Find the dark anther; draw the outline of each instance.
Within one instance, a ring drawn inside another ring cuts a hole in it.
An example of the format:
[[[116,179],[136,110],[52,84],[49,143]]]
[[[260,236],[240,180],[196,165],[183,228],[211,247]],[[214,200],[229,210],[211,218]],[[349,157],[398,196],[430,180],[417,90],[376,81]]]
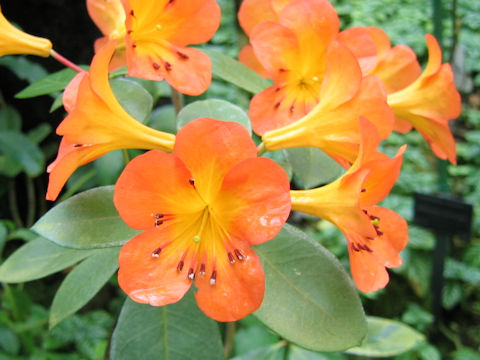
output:
[[[279,68],[279,72],[287,72],[288,70],[284,68]]]
[[[195,185],[195,181],[194,178],[190,178],[189,181],[190,185],[194,186]]]
[[[189,59],[189,56],[184,53],[183,53],[179,51],[177,51],[177,55],[182,59],[185,60]]]
[[[236,256],[239,261],[243,261],[244,260],[244,256],[243,255],[240,251],[241,250],[235,249],[234,252]]]
[[[133,31],[134,30],[129,30],[128,29],[127,34],[131,34]]]
[[[184,265],[184,261],[182,260],[178,263],[177,267],[177,271],[180,272],[182,271]]]
[[[193,268],[189,268],[188,273],[188,278],[191,280],[193,280],[195,277],[194,269]]]
[[[164,221],[162,220],[156,219],[155,222],[155,226],[157,227],[163,224]]]
[[[204,275],[206,271],[206,266],[203,262],[200,267],[199,273],[202,275]]]
[[[274,109],[278,109],[279,105],[280,107],[281,102],[278,102],[274,105]]]
[[[162,250],[162,248],[160,247],[156,249],[152,252],[152,257],[159,257]]]
[[[382,230],[381,232],[376,226],[375,228],[376,232],[378,236],[382,236],[383,234]]]
[[[277,87],[273,90],[276,92],[280,91],[282,89],[279,87]]]
[[[131,16],[136,16],[134,14],[134,10],[131,10],[130,13]]]
[[[231,264],[235,263],[235,261],[234,257],[231,252],[228,252],[228,257],[229,261]]]
[[[137,45],[134,43],[132,44],[132,48],[136,48]]]
[[[160,66],[158,63],[154,62],[153,61],[152,65],[155,70],[157,70],[161,67]]]
[[[295,108],[293,104],[292,104],[289,109],[290,113],[293,113]]]
[[[84,145],[80,144],[74,144],[73,147],[78,148],[82,147]]]
[[[172,66],[171,63],[170,63],[166,61],[164,62],[165,68],[167,71],[171,71],[172,70]]]
[[[367,189],[363,188],[361,190],[362,194],[364,192],[366,192],[366,190]]]
[[[361,250],[355,245],[356,244],[352,242],[351,245],[350,245],[353,250],[357,252]]]
[[[214,270],[211,275],[210,280],[210,285],[215,285],[216,281],[217,274],[216,270]]]

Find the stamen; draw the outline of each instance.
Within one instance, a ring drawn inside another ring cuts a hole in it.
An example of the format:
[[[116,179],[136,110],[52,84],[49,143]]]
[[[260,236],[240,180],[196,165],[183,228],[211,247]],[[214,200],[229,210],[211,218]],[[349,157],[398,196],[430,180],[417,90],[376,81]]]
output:
[[[282,89],[279,87],[277,87],[273,90],[276,92],[280,91]]]
[[[166,71],[171,71],[172,69],[172,64],[166,61],[165,60],[164,64]]]
[[[351,242],[350,245],[353,250],[357,252],[361,250],[356,246],[356,244],[352,242]]]
[[[180,260],[177,266],[177,271],[180,272],[181,272],[184,266],[184,261],[182,260]]]
[[[231,252],[229,252],[227,253],[228,257],[228,258],[231,264],[234,264],[235,263],[235,259]]]
[[[195,277],[194,269],[193,268],[189,268],[188,274],[188,278],[191,280],[193,280]]]
[[[206,271],[206,267],[205,263],[202,263],[200,267],[199,273],[202,275],[205,275]]]
[[[177,51],[177,55],[182,59],[185,60],[189,59],[189,56],[184,53],[183,53],[179,51]]]
[[[129,35],[134,31],[132,30],[131,29],[127,31],[128,36]]]
[[[289,109],[290,113],[293,113],[295,108],[294,104],[292,104]]]
[[[363,188],[361,190],[362,194],[364,192],[366,192],[366,190],[367,189]]]
[[[378,236],[382,236],[383,234],[384,233],[377,228],[375,228],[376,232]]]
[[[278,102],[274,105],[274,109],[279,109],[277,108],[281,105],[281,101]]]
[[[160,65],[158,63],[154,62],[153,61],[152,65],[155,70],[159,70],[160,69]]]
[[[234,252],[236,256],[239,261],[243,261],[244,260],[244,256],[243,255],[240,251],[239,249],[234,249]]]
[[[130,15],[134,17],[135,15],[134,14],[134,10],[131,10],[130,13]]]
[[[210,278],[210,285],[212,285],[212,286],[216,284],[217,271],[215,270],[213,270],[213,271]]]
[[[279,68],[279,72],[286,72],[290,70],[283,68]]]
[[[136,48],[137,45],[134,43],[132,44],[132,48]]]
[[[195,186],[195,182],[194,178],[190,178],[189,181],[189,182],[191,186]]]
[[[199,243],[201,239],[202,238],[198,235],[196,235],[193,237],[193,241],[196,243]]]
[[[162,247],[159,247],[152,252],[152,257],[158,258],[159,257],[162,250]]]
[[[156,24],[155,28],[158,30],[161,30],[162,29],[162,25],[160,24]]]
[[[78,148],[83,147],[83,144],[73,144],[73,147]]]

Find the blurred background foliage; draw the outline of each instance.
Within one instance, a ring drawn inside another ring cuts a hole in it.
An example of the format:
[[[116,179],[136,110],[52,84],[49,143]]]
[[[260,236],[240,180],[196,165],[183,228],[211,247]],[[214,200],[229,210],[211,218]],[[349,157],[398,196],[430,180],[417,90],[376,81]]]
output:
[[[410,222],[410,243],[402,255],[405,264],[391,272],[391,281],[385,290],[362,296],[366,314],[400,320],[426,335],[426,339],[409,352],[395,357],[402,360],[413,359],[434,360],[439,359],[470,360],[480,359],[480,216],[474,216],[471,239],[452,237],[445,266],[445,281],[441,298],[442,312],[434,316],[431,305],[433,300],[430,282],[432,270],[432,256],[436,243],[435,235],[428,230],[413,224],[413,196],[415,192],[430,194],[438,189],[438,163],[419,134],[412,132],[404,136],[395,133],[382,144],[383,150],[391,156],[402,143],[408,144],[401,175],[392,193],[385,201],[385,205],[397,211]],[[0,262],[21,245],[35,238],[35,234],[27,229],[53,205],[44,200],[47,178],[45,168],[55,157],[59,139],[53,131],[65,115],[57,95],[18,100],[15,95],[29,84],[61,68],[50,59],[15,56],[0,57],[0,252]],[[36,281],[14,285],[3,284],[0,293],[0,359],[100,359],[106,356],[111,333],[125,296],[118,288],[115,277],[79,312],[48,331],[48,313],[54,294],[68,270]],[[444,59],[451,62],[456,73],[457,86],[462,93],[463,109],[461,117],[452,124],[458,151],[458,166],[447,166],[448,176],[447,181],[452,195],[475,205],[480,204],[480,61],[480,0],[444,0],[442,17]],[[22,26],[25,31],[51,39],[56,49],[77,63],[88,64],[93,54],[92,43],[100,34],[88,17],[84,1],[73,2],[65,0],[4,0],[1,9],[8,19]],[[426,59],[425,32],[433,32],[431,3],[427,1],[403,0],[331,0],[340,15],[342,28],[365,25],[378,26],[385,30],[394,44],[407,44],[413,48],[424,64]],[[252,315],[237,323],[234,344],[226,344],[233,359],[338,359],[363,358],[352,354],[321,354],[308,351],[287,343],[269,330]],[[79,169],[69,182],[62,200],[81,190],[96,186],[113,184],[123,167],[122,152],[115,152]],[[219,0],[223,13],[221,28],[207,46],[234,58],[246,40],[237,25],[236,14],[238,1]],[[333,224],[293,213],[292,220],[331,251],[348,267],[348,256],[343,237]],[[170,91],[166,85],[141,81],[153,98],[152,110],[145,122],[151,126],[168,131],[175,131],[175,114],[169,99]],[[210,88],[200,99],[216,98],[226,100],[244,109],[248,109],[249,93],[215,78]],[[194,100],[185,96],[185,104]]]

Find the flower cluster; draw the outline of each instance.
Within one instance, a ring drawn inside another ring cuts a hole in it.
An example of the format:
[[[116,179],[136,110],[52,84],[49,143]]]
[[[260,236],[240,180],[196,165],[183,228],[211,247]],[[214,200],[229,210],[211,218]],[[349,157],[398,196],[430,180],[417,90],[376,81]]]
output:
[[[262,141],[258,145],[241,124],[200,117],[181,128],[176,135],[156,130],[141,123],[123,109],[110,87],[109,73],[125,65],[129,76],[167,82],[176,91],[193,96],[202,94],[210,85],[212,74],[210,57],[189,45],[205,43],[215,34],[220,22],[220,8],[214,0],[87,0],[88,13],[104,36],[95,42],[95,55],[87,72],[55,53],[50,41],[24,33],[13,26],[0,14],[0,54],[28,54],[53,57],[79,72],[64,90],[63,102],[67,115],[56,131],[62,138],[57,158],[47,169],[50,175],[46,199],[55,200],[71,175],[79,167],[115,149],[139,149],[147,151],[128,162],[115,186],[114,204],[125,224],[142,232],[123,245],[119,259],[118,285],[135,301],[158,306],[178,302],[194,283],[197,304],[209,316],[220,321],[235,321],[260,308],[265,290],[265,279],[261,264],[252,247],[273,239],[282,228],[292,210],[311,214],[335,224],[344,234],[347,242],[352,276],[359,290],[369,292],[385,287],[389,279],[386,269],[399,266],[402,261],[399,254],[408,242],[407,223],[395,211],[376,205],[388,195],[399,175],[405,146],[392,158],[379,151],[379,144],[395,130],[404,133],[414,128],[419,131],[439,158],[456,163],[455,141],[447,123],[459,115],[461,103],[449,64],[442,64],[441,49],[433,36],[426,35],[429,57],[423,73],[414,52],[405,45],[392,46],[385,31],[371,26],[341,30],[337,12],[327,0],[243,0],[238,15],[239,22],[249,39],[249,44],[241,51],[238,59],[274,84],[253,96],[248,111],[253,130]],[[321,149],[345,168],[343,175],[329,183],[314,189],[292,190],[286,172],[274,161],[261,155],[265,152],[296,147],[313,147]]]

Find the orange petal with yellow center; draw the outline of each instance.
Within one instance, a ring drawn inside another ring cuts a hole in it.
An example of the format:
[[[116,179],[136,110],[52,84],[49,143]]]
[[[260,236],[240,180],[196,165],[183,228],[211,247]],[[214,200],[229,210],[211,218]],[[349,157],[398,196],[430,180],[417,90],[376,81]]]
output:
[[[173,153],[181,159],[185,165],[190,171],[195,181],[195,186],[207,202],[215,198],[222,184],[224,177],[229,170],[240,161],[250,158],[255,158],[257,153],[256,147],[247,130],[244,126],[234,122],[226,122],[208,118],[201,118],[187,124],[178,132]]]
[[[238,249],[243,253],[244,259],[233,264],[226,261],[217,261],[217,274],[215,285],[211,285],[209,276],[196,276],[195,285],[198,289],[195,295],[198,305],[203,312],[210,317],[218,321],[235,321],[242,318],[255,311],[259,308],[263,300],[265,288],[265,282],[264,273],[259,258],[251,248],[244,242],[236,241]],[[211,273],[207,267],[207,274]]]
[[[242,239],[253,245],[265,242],[275,237],[281,229],[288,217],[291,209],[290,196],[290,185],[288,177],[285,172],[278,164],[267,158],[253,158],[242,161],[227,173],[217,198],[212,205],[218,218],[224,219],[223,225],[233,237]]]
[[[190,288],[191,282],[184,273],[177,271],[177,265],[182,255],[182,249],[172,246],[166,246],[162,251],[158,258],[151,255],[161,244],[171,240],[172,235],[168,227],[160,227],[162,228],[148,230],[136,236],[125,244],[120,251],[118,277],[119,285],[126,294],[136,302],[149,304],[155,306],[160,306],[174,303],[180,300]]]
[[[137,157],[127,165],[116,183],[114,195],[114,203],[122,219],[132,228],[144,230],[154,228],[157,214],[165,215],[194,213],[201,210],[205,205],[199,197],[193,186],[190,184],[191,174],[180,159],[176,156],[156,150],[152,150]]]

